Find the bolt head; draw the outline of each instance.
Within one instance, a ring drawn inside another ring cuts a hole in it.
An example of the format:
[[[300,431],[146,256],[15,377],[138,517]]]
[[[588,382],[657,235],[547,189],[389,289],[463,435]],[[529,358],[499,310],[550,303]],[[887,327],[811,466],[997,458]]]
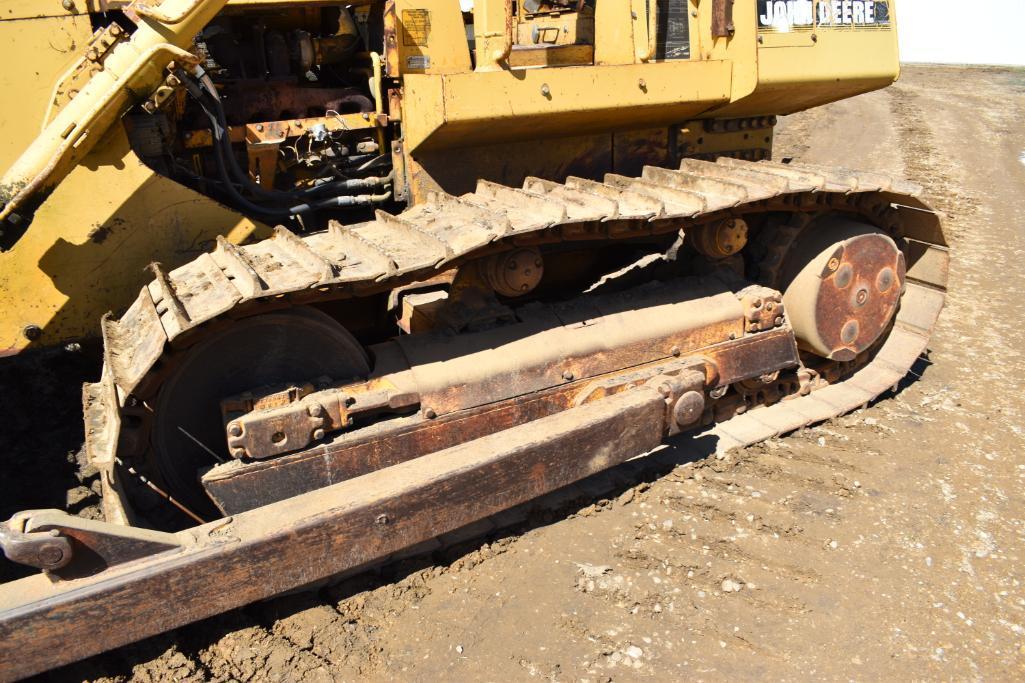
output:
[[[40,548],[38,552],[37,557],[41,564],[46,568],[59,568],[64,558],[64,553],[60,546],[48,544]]]
[[[426,408],[423,412],[423,415],[428,419],[433,419],[437,417],[436,411],[430,408]]]
[[[567,370],[562,373],[562,375],[563,379],[569,381],[573,380],[574,378],[574,374],[571,370]]]
[[[29,324],[24,327],[22,331],[23,336],[29,341],[33,341],[37,340],[41,337],[42,331],[40,327],[33,324]]]
[[[73,0],[62,0],[61,4],[63,9],[67,11],[71,11],[75,8],[75,4]]]
[[[312,436],[315,441],[319,441],[325,437],[325,430],[320,428],[314,430]]]
[[[841,341],[845,344],[852,344],[857,339],[859,332],[859,326],[857,321],[852,319],[847,322],[843,327],[841,331]]]

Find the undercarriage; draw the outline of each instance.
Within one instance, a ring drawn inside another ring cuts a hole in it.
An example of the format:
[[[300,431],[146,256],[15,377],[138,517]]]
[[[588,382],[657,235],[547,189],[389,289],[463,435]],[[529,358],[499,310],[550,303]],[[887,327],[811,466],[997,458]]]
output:
[[[947,255],[936,214],[914,197],[915,187],[873,174],[722,158],[716,163],[686,159],[679,170],[648,167],[639,178],[608,175],[602,183],[569,177],[564,184],[529,178],[521,189],[480,182],[476,192],[458,198],[442,194],[397,216],[379,212],[374,220],[301,237],[280,227],[271,239],[241,248],[220,240],[215,251],[168,273],[154,265],[154,280],[121,319],[104,319],[105,363],[102,381],[85,387],[88,456],[101,471],[106,523],[86,522],[55,511],[26,513],[14,522],[21,560],[48,573],[3,587],[5,652],[48,647],[34,625],[59,610],[76,629],[82,609],[94,614],[71,659],[356,567],[483,518],[651,450],[668,437],[724,452],[856,409],[898,383],[923,350],[944,300]],[[131,604],[152,604],[158,592],[169,609],[128,633],[118,625]],[[216,571],[225,595],[217,601],[188,592]],[[124,604],[110,602],[113,585]]]

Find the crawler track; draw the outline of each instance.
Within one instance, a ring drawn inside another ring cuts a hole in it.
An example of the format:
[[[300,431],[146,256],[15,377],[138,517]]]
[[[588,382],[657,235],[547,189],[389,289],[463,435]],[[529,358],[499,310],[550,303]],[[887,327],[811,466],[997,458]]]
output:
[[[398,215],[379,213],[376,220],[351,226],[332,225],[328,231],[301,237],[278,227],[272,238],[241,248],[220,239],[215,251],[168,273],[153,264],[154,279],[120,319],[103,319],[105,358],[102,380],[84,387],[88,458],[102,470],[116,474],[115,457],[134,458],[147,449],[148,407],[183,351],[223,324],[281,306],[356,298],[394,289],[510,246],[583,241],[614,241],[675,232],[730,216],[750,216],[774,212],[814,214],[830,210],[858,214],[899,241],[908,263],[906,286],[893,330],[874,351],[851,362],[818,367],[819,383],[779,390],[790,398],[756,410],[745,410],[764,401],[736,398],[715,414],[725,420],[711,429],[720,451],[747,445],[851,410],[868,402],[901,379],[925,347],[944,300],[947,254],[937,215],[917,199],[918,187],[877,174],[726,159],[713,163],[685,159],[679,172],[648,168],[639,179],[608,175],[602,183],[572,178],[561,184],[529,178],[521,190],[481,181],[476,191],[458,198],[441,194]],[[103,477],[105,512],[109,521],[128,521],[119,501],[117,475]],[[766,275],[781,256],[768,245],[760,258]]]

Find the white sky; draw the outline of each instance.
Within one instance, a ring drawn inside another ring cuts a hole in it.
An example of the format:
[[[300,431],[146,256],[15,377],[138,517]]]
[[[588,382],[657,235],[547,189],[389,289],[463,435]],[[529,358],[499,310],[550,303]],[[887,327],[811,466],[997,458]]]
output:
[[[896,5],[902,62],[918,62],[1025,65],[1025,0],[897,0]]]

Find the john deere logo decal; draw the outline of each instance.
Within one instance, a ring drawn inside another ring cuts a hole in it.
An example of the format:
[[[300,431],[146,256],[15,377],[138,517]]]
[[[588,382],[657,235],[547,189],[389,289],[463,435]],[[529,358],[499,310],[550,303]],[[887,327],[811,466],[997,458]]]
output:
[[[879,28],[890,27],[889,1],[883,0],[758,0],[758,19],[759,31],[768,32],[788,32],[796,30],[819,28]]]

